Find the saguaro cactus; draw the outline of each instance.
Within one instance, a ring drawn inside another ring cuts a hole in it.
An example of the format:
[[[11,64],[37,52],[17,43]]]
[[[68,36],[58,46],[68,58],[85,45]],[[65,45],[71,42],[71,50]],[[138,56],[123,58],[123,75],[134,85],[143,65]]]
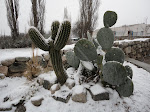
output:
[[[62,59],[60,51],[66,44],[70,34],[71,29],[71,25],[69,21],[64,21],[60,27],[59,28],[59,23],[60,22],[57,21],[53,22],[51,27],[53,28],[51,28],[52,34],[51,39],[47,39],[51,41],[46,41],[46,40],[37,29],[33,27],[34,28],[30,28],[28,32],[31,39],[36,46],[45,51],[49,51],[50,56],[53,67],[59,83],[62,85],[66,82],[67,76],[62,64]]]

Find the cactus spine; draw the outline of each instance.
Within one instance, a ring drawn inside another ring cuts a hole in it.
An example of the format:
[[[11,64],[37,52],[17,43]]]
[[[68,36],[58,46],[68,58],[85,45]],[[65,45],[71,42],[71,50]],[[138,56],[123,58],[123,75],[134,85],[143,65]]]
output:
[[[54,40],[47,42],[46,41],[44,38],[36,28],[30,28],[28,34],[29,32],[29,35],[31,39],[34,43],[36,46],[45,51],[49,51],[49,52],[51,59],[52,64],[56,75],[59,83],[62,85],[66,82],[67,76],[67,75],[64,69],[62,64],[62,60],[60,51],[65,45],[66,44],[70,34],[71,29],[71,25],[69,21],[64,21],[59,29],[59,23],[60,22],[56,21],[54,22],[53,22],[51,27],[52,34],[51,38]]]

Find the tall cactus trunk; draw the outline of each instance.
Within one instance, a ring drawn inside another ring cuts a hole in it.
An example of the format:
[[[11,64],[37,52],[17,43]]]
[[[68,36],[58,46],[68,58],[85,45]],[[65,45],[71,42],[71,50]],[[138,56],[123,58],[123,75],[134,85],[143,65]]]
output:
[[[51,48],[49,52],[51,60],[53,67],[54,70],[57,77],[58,82],[62,85],[66,82],[67,76],[65,71],[63,67],[61,55],[60,51],[56,50],[53,48]]]

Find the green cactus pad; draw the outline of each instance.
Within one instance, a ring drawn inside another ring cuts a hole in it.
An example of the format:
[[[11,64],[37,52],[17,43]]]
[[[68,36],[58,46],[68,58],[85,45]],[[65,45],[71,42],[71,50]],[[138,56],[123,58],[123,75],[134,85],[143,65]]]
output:
[[[120,96],[127,97],[128,97],[133,94],[134,86],[132,81],[128,76],[127,78],[124,84],[123,84],[116,88],[116,89]]]
[[[104,51],[108,51],[113,45],[114,40],[114,36],[112,30],[108,28],[102,28],[98,31],[97,35],[97,39],[99,43]]]
[[[75,68],[76,70],[79,66],[80,60],[79,60],[73,51],[68,51],[66,54],[67,63],[71,66]]]
[[[117,61],[121,63],[124,63],[125,54],[124,53],[120,48],[114,48],[116,47],[112,48],[106,53],[105,58],[106,62],[109,61]]]
[[[44,38],[41,34],[36,28],[33,27],[29,29],[28,33],[31,39],[36,46],[36,47],[40,47],[39,48],[45,51],[49,51],[50,45],[49,47],[48,42],[47,44]]]
[[[92,61],[96,59],[97,59],[97,54],[96,49],[92,43],[86,39],[82,39],[80,40],[76,43],[76,44],[74,48],[74,51],[76,55],[80,60],[85,61]]]
[[[107,61],[103,67],[102,73],[103,75],[103,80],[108,83],[115,86],[118,85],[123,84],[125,82],[127,75],[125,67],[120,63],[115,61],[109,61],[108,63]]]
[[[61,50],[66,44],[70,35],[71,27],[71,25],[69,21],[64,21],[61,26],[61,27],[58,32],[57,36],[54,42],[54,48],[57,50]]]
[[[50,37],[54,40],[56,39],[54,38],[58,35],[57,34],[59,27],[60,24],[59,21],[54,21],[51,26],[51,30],[52,36]]]
[[[126,68],[127,76],[129,76],[132,80],[133,74],[133,72],[131,67],[127,65],[124,67]]]
[[[116,23],[117,19],[117,14],[113,11],[106,11],[103,18],[104,26],[107,28],[112,26]]]

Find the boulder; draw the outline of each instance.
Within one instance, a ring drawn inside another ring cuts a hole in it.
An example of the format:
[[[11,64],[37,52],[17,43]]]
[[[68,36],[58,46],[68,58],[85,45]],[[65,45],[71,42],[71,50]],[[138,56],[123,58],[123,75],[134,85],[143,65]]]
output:
[[[6,77],[8,73],[8,67],[6,66],[0,66],[0,73],[5,75]]]
[[[4,66],[8,66],[12,65],[15,61],[15,59],[10,59],[2,61],[1,60],[1,64]]]
[[[18,105],[15,111],[16,112],[26,112],[26,109],[24,105],[23,104],[19,104],[21,105]]]
[[[44,100],[43,97],[37,97],[39,98],[34,97],[36,98],[31,98],[31,102],[34,106],[38,106],[37,107],[41,105],[43,100]]]
[[[25,72],[27,68],[27,65],[24,63],[18,62],[13,63],[10,67],[9,65],[9,73],[18,73]]]
[[[45,61],[49,61],[50,59],[50,55],[48,54],[44,54],[42,55]]]
[[[69,89],[68,91],[68,88],[64,86],[65,87],[63,87],[59,90],[55,92],[52,96],[55,100],[60,101],[66,103],[68,102],[71,96],[71,93]]]
[[[21,73],[14,73],[10,74],[9,72],[8,76],[15,77],[21,77],[25,74]]]
[[[65,84],[69,89],[72,89],[75,85],[75,81],[73,79],[69,78],[68,78]]]
[[[86,90],[83,86],[79,85],[75,86],[73,89],[72,100],[76,102],[85,103],[87,102],[87,94]]]
[[[30,57],[17,57],[15,58],[16,62],[28,62],[30,59]]]
[[[44,80],[42,85],[43,85],[44,88],[50,90],[50,89],[52,85],[49,81],[45,80]]]
[[[89,91],[91,95],[93,100],[95,101],[104,100],[109,100],[109,93],[99,84],[97,84],[95,85],[91,87],[90,87]]]
[[[59,84],[55,84],[53,85],[52,85],[50,90],[51,92],[51,94],[53,94],[60,89],[60,85]]]
[[[131,52],[131,46],[127,47],[124,49],[124,50],[126,54],[132,53]]]

